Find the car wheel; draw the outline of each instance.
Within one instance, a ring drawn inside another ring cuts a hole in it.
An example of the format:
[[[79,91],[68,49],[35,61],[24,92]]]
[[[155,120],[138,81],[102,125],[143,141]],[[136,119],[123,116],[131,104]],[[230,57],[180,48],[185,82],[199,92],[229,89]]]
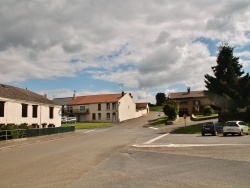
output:
[[[216,130],[213,134],[213,136],[217,136],[217,132]]]
[[[243,130],[241,130],[239,134],[239,136],[242,136],[243,134]]]
[[[202,136],[205,136],[205,133],[202,133]]]
[[[223,133],[223,136],[227,136],[227,134],[225,133]]]

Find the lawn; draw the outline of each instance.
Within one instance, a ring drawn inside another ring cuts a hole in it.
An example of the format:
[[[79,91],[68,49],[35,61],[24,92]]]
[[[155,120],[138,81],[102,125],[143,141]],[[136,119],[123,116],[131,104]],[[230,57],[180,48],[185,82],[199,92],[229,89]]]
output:
[[[172,133],[181,134],[200,134],[201,132],[201,126],[204,124],[202,123],[203,124],[198,124],[190,126],[185,127],[187,128],[183,127],[179,128],[173,131]]]
[[[219,115],[217,114],[212,114],[208,116],[200,115],[196,115],[193,117],[198,118],[202,118],[211,117],[215,117]]]
[[[168,117],[163,117],[161,118],[160,118],[151,123],[150,125],[155,126],[165,126],[165,124],[168,119]]]
[[[114,123],[100,122],[87,122],[85,123],[66,124],[62,124],[62,126],[73,126],[71,125],[75,126],[76,129],[86,129],[99,128],[106,127],[110,127],[115,125]]]
[[[163,112],[163,106],[151,106],[150,109],[150,111],[156,111]]]

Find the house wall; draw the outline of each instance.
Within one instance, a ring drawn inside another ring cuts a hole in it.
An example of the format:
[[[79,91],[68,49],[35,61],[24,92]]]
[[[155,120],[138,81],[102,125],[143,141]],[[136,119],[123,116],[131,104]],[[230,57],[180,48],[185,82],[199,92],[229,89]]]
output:
[[[114,104],[111,102],[108,103],[110,107],[111,108],[107,109],[107,103],[96,103],[92,104],[80,105],[75,105],[73,107],[72,105],[74,114],[79,122],[84,122],[88,121],[95,122],[117,122],[118,120],[118,104],[116,101]],[[74,113],[80,110],[80,106],[85,106],[85,109],[89,112],[85,113]],[[98,105],[102,105],[101,106],[100,110],[98,109]],[[114,106],[114,110],[113,107],[113,105]]]
[[[125,94],[119,101],[118,103],[119,105],[119,121],[124,121],[124,120],[136,118],[136,105],[132,98],[131,98],[129,94]]]
[[[4,117],[0,117],[0,124],[17,124],[15,125],[26,124],[30,125],[34,124],[38,124],[39,128],[42,128],[42,124],[44,123],[48,124],[44,127],[46,127],[50,124],[54,124],[58,128],[61,124],[61,118],[60,114],[61,106],[49,105],[33,103],[25,101],[18,101],[7,99],[0,98],[0,101],[5,101],[4,108]],[[28,105],[27,117],[22,117],[22,103]],[[37,105],[37,117],[35,118],[32,117],[33,111],[32,105]],[[53,107],[53,117],[51,120],[49,117],[49,107]]]
[[[179,115],[182,116],[184,112],[186,115],[196,114],[202,113],[203,108],[206,106],[207,106],[211,105],[211,101],[208,98],[204,97],[195,98],[190,98],[176,99],[176,101],[178,101],[180,105],[179,108]],[[187,113],[185,110],[186,108],[188,111]],[[186,103],[184,102],[185,100],[186,102]],[[198,102],[198,103],[196,102],[197,100]]]

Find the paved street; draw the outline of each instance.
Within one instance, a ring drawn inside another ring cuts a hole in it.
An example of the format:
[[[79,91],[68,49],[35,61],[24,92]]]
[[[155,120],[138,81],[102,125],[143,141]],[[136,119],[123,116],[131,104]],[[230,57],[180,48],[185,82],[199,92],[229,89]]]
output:
[[[87,130],[82,130],[71,133],[29,139],[16,142],[10,142],[0,143],[0,187],[116,187],[249,187],[250,183],[250,177],[249,173],[250,165],[250,136],[232,136],[224,137],[220,136],[181,135],[168,133],[174,126],[183,126],[182,122],[176,125],[167,126],[159,129],[142,127],[151,119],[157,118],[159,114],[153,113],[147,116],[125,122],[110,128]]]

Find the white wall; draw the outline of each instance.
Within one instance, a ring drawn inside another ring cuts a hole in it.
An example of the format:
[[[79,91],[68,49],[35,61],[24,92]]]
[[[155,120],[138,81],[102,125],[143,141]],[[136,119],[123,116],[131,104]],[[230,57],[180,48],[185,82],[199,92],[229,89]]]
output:
[[[136,117],[136,105],[135,103],[128,93],[126,94],[120,99],[118,103],[119,113],[119,121],[123,121],[128,119],[132,119]]]
[[[0,98],[0,101],[5,101],[4,108],[4,117],[0,117],[0,124],[15,124],[19,125],[24,123],[29,125],[33,124],[37,124],[40,125],[40,129],[42,127],[41,125],[42,123],[53,124],[58,128],[61,124],[61,115],[60,117],[61,106],[52,105],[44,104],[33,103],[25,101],[17,101],[10,99],[6,99]],[[28,104],[28,112],[27,117],[22,117],[22,103],[27,104]],[[33,118],[32,115],[32,105],[38,105],[37,112],[37,118]],[[53,119],[49,119],[49,107],[54,107],[53,114]]]

